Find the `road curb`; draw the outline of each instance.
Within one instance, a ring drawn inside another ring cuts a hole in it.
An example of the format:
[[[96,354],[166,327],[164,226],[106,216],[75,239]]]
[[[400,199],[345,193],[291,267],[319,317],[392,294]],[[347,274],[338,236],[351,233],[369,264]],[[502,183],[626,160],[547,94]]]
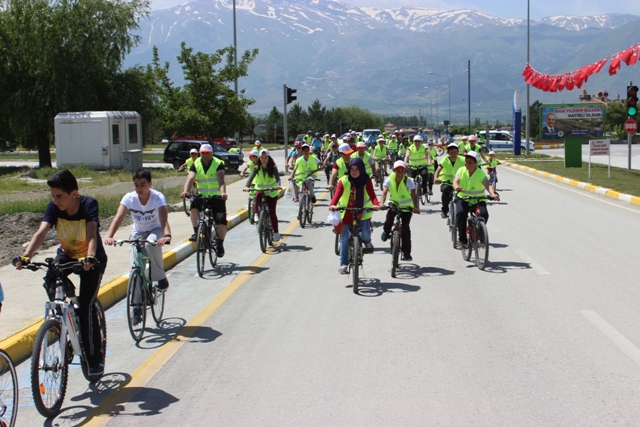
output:
[[[514,163],[508,162],[502,162],[504,165],[530,173],[560,182],[571,186],[577,188],[624,202],[631,204],[640,206],[640,197],[619,192],[615,190],[568,178],[559,175],[546,172]]]
[[[37,332],[44,319],[40,320],[28,327],[6,339],[0,342],[0,347],[7,352],[16,364],[28,358],[32,352]],[[125,296],[130,275],[126,274],[117,278],[102,286],[99,291],[98,297],[105,309],[111,307]],[[196,251],[196,244],[187,240],[163,254],[163,265],[165,270],[169,270],[187,258]],[[228,230],[235,227],[248,218],[248,211],[245,207],[228,218],[227,223]]]

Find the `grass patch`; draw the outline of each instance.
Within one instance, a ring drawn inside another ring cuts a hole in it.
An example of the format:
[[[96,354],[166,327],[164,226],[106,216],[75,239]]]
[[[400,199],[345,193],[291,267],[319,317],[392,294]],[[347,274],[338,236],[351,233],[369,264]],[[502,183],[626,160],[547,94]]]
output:
[[[640,196],[640,170],[630,170],[622,168],[611,167],[611,178],[607,178],[608,170],[608,165],[593,163],[591,165],[591,178],[588,177],[588,163],[583,162],[583,168],[565,168],[563,159],[553,157],[541,158],[518,158],[512,155],[507,161],[568,178],[615,190],[619,192],[636,196]]]

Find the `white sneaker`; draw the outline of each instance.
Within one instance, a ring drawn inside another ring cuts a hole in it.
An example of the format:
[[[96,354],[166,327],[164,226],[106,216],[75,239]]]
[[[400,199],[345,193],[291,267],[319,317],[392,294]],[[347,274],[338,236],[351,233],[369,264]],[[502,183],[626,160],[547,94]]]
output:
[[[259,215],[260,214],[256,213],[254,215],[254,221],[256,224],[259,220]]]
[[[348,274],[347,269],[348,271],[348,266],[344,265],[342,265],[341,267],[340,265],[339,272],[340,274],[344,275]]]
[[[280,237],[279,233],[274,233],[273,240],[275,242],[276,242],[280,241]]]

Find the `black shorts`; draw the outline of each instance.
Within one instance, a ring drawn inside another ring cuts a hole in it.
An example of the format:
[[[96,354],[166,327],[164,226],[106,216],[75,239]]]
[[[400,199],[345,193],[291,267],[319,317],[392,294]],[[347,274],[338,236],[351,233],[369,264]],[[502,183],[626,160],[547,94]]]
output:
[[[196,209],[202,212],[203,206],[206,200],[205,209],[211,209],[214,217],[217,224],[222,224],[226,225],[227,221],[226,216],[226,201],[220,198],[202,199],[204,198],[196,198],[191,202],[190,209]]]

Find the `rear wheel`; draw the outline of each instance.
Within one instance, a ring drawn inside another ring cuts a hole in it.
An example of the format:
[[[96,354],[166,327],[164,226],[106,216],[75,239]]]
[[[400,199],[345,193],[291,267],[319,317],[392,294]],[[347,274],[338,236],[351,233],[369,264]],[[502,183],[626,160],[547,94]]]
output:
[[[4,424],[9,427],[14,427],[15,425],[18,409],[18,404],[19,390],[17,376],[13,362],[7,353],[0,349],[0,402],[4,407],[0,406],[0,425]]]
[[[351,242],[352,269],[351,273],[352,277],[353,285],[353,292],[357,294],[359,291],[359,269],[361,249],[360,237],[356,235],[352,237]]]
[[[400,242],[401,238],[400,231],[396,229],[393,231],[392,236],[391,251],[392,249],[392,264],[391,275],[394,279],[396,276],[396,270],[399,264]]]
[[[201,222],[198,228],[197,239],[197,270],[200,277],[203,277],[205,263],[206,253],[208,249],[207,246],[207,239],[208,239],[206,227],[205,222]]]
[[[478,221],[477,226],[475,250],[476,259],[476,263],[477,267],[481,270],[485,269],[488,262],[489,248],[489,240],[488,233],[486,225],[483,221]]]
[[[57,415],[60,411],[66,392],[68,377],[68,365],[61,355],[61,325],[57,319],[48,319],[41,325],[36,336],[31,362],[31,385],[35,406],[41,415],[48,418]]]
[[[139,342],[143,337],[146,318],[146,314],[147,296],[143,289],[143,277],[141,272],[136,269],[130,275],[127,291],[127,316],[130,333],[135,342]]]
[[[300,196],[300,201],[299,214],[300,224],[302,228],[305,228],[307,219],[306,209],[307,203],[307,196],[308,195],[304,194]]]
[[[100,351],[102,360],[106,360],[107,340],[106,315],[105,317],[104,309],[99,299],[95,297],[94,304],[94,309],[97,315],[98,324],[100,333],[101,349]],[[81,363],[83,375],[90,382],[96,382],[101,378],[103,374],[95,375],[91,375],[88,370],[88,365],[84,361]]]

